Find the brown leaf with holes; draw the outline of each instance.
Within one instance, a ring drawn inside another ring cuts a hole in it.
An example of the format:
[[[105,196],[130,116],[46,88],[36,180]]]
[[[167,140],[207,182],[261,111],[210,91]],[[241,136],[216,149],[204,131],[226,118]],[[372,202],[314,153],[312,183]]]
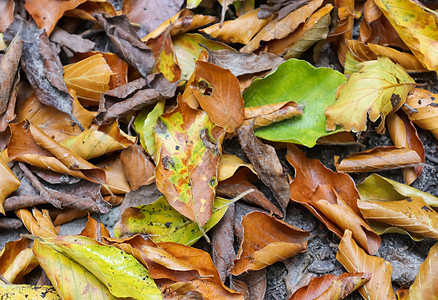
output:
[[[351,231],[346,230],[338,247],[338,251],[336,257],[338,261],[342,264],[347,271],[352,272],[367,272],[372,273],[371,279],[361,287],[358,290],[365,299],[376,300],[396,300],[391,281],[392,267],[390,263],[379,257],[373,256],[366,254],[364,250],[359,247],[353,239]]]
[[[335,163],[337,171],[342,172],[368,172],[403,168],[416,166],[423,161],[417,152],[413,150],[405,148],[400,148],[393,146],[388,146],[386,147],[379,147],[372,149],[351,154],[347,156],[339,162]]]
[[[243,217],[241,224],[243,227],[243,237],[238,254],[233,266],[230,271],[232,275],[238,275],[251,270],[260,270],[278,261],[280,261],[306,251],[307,247],[307,241],[309,237],[309,232],[298,229],[282,221],[278,220],[274,217],[261,212],[252,212]]]
[[[228,70],[207,62],[198,60],[195,65],[194,80],[190,86],[195,97],[201,106],[208,114],[212,121],[219,126],[225,128],[227,132],[233,132],[242,124],[244,116],[244,101],[241,95],[239,82],[235,76]]]

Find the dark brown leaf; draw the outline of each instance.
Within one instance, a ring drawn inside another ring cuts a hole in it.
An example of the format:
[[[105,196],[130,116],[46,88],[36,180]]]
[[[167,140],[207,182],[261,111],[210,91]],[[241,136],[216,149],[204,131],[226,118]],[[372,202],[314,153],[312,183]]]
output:
[[[72,34],[58,27],[57,26],[50,36],[50,40],[62,46],[66,46],[74,52],[78,52],[83,53],[83,52],[92,51],[95,45],[95,43],[90,40],[82,38],[80,35]]]
[[[262,270],[253,271],[243,274],[238,277],[241,280],[246,283],[248,289],[249,295],[249,299],[254,300],[261,300],[265,299],[266,288],[267,286],[266,269],[262,269]]]

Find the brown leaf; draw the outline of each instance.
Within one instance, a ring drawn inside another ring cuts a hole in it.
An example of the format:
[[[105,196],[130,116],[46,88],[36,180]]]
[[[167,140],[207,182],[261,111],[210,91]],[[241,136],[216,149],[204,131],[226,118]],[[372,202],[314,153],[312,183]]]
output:
[[[155,173],[154,169],[155,167],[146,154],[143,148],[136,144],[134,144],[125,149],[121,153],[120,158],[123,165],[124,173],[125,177],[129,183],[132,190],[137,190],[140,186],[152,184],[155,180]]]
[[[110,161],[108,161],[99,163],[97,166],[105,171],[106,181],[104,186],[102,186],[102,194],[108,195],[112,193],[117,194],[123,194],[128,193],[131,189],[129,184],[125,177],[123,165],[119,157],[115,159]]]
[[[229,69],[236,77],[247,74],[251,74],[271,70],[275,68],[284,61],[282,58],[270,53],[262,53],[258,54],[248,53],[242,53],[230,50],[222,49],[224,50],[219,50],[209,51],[208,63],[209,62],[218,66],[225,69]]]
[[[391,114],[387,117],[387,126],[391,139],[396,147],[401,147],[409,149],[415,150],[421,159],[421,163],[425,163],[425,150],[423,144],[419,138],[416,129],[412,123],[404,113],[399,112]],[[415,166],[417,167],[407,168],[403,169],[404,178],[405,182],[409,185],[413,182],[420,176],[423,166]]]
[[[54,227],[47,210],[42,210],[42,212],[35,208],[33,208],[31,213],[25,209],[20,209],[15,211],[16,214],[21,220],[30,233],[35,236],[40,237],[57,237],[57,232]]]
[[[190,86],[194,95],[201,106],[208,114],[211,120],[216,124],[224,128],[229,132],[233,132],[242,124],[244,116],[244,101],[240,91],[239,83],[236,77],[228,70],[204,61],[198,60],[195,65],[194,80]]]
[[[303,113],[303,108],[293,101],[287,101],[278,103],[270,104],[261,106],[245,107],[245,124],[250,123],[254,129],[264,126],[267,126],[273,123],[304,114]]]
[[[234,248],[234,233],[233,226],[234,228],[235,211],[235,207],[233,203],[229,205],[226,213],[215,227],[211,231],[212,236],[211,240],[212,258],[213,262],[217,269],[221,280],[224,284],[229,274],[229,270],[236,256]]]
[[[219,174],[218,179],[219,181],[223,181],[227,179],[232,177],[240,167],[245,167],[249,169],[255,174],[256,174],[254,167],[250,164],[245,162],[237,156],[235,155],[226,154],[222,154],[220,161],[219,170]]]
[[[258,175],[264,184],[270,188],[283,210],[286,208],[290,198],[290,190],[286,174],[273,147],[265,144],[258,140],[250,126],[241,126],[237,131],[240,144],[246,155],[256,170]]]
[[[272,1],[267,1],[267,4],[261,4],[260,6],[260,10],[258,14],[258,17],[263,19],[275,13],[279,14],[278,15],[277,18],[280,19],[284,18],[286,16],[291,12],[295,10],[308,3],[310,1],[308,0],[303,0],[295,1],[291,2],[287,0],[270,0]]]
[[[438,94],[435,94],[423,89],[416,88],[413,92],[409,94],[406,103],[410,107],[417,111],[413,111],[406,107],[402,107],[404,111],[408,116],[410,120],[420,127],[431,132],[434,136],[434,137],[438,139],[438,98]]]
[[[307,18],[319,8],[322,4],[323,0],[314,0],[292,12],[284,18],[280,20],[276,19],[271,21],[259,31],[257,35],[239,51],[249,53],[254,51],[259,48],[262,41],[266,41],[267,42],[276,39],[280,39],[284,38],[297,29],[300,24],[306,21]]]
[[[18,70],[18,66],[21,58],[23,43],[20,36],[16,35],[8,47],[5,54],[2,58],[0,64],[0,83],[1,81],[0,90],[0,114],[2,114],[6,111],[11,94],[13,90],[14,82]]]
[[[353,239],[351,231],[346,230],[344,235],[338,248],[338,252],[336,256],[337,260],[350,272],[367,272],[372,273],[371,279],[363,286],[358,289],[364,299],[377,300],[389,299],[394,300],[396,299],[392,286],[391,281],[392,267],[390,263],[378,257],[367,255],[364,250],[359,247]]]
[[[142,42],[140,40],[134,30],[131,26],[127,17],[124,15],[113,17],[109,17],[102,14],[96,15],[96,17],[99,23],[103,26],[105,31],[117,50],[118,54],[132,66],[137,69],[142,76],[146,78],[148,73],[153,67],[155,63],[155,59],[152,50]]]
[[[58,210],[51,210],[51,217],[53,221],[54,226],[58,226],[80,218],[82,218],[88,215],[90,213],[84,210],[80,210],[73,208],[64,208],[66,209]]]
[[[36,0],[25,0],[25,6],[27,10],[41,29],[44,29],[49,36],[59,19],[62,17],[65,11],[72,9],[76,7],[87,0],[72,0],[66,1],[48,0],[43,2]]]
[[[19,219],[13,218],[0,218],[0,229],[17,229],[24,225],[23,224]]]
[[[392,146],[386,147],[379,147],[372,149],[351,154],[347,156],[340,162],[335,163],[337,171],[342,172],[367,172],[401,168],[410,167],[420,164],[423,161],[416,151],[404,148],[399,148]]]
[[[425,237],[438,239],[438,213],[425,203],[423,199],[419,197],[413,197],[406,200],[392,201],[359,201],[358,205],[363,215],[370,223],[373,228],[380,234],[388,232],[393,232],[395,227],[397,228],[395,232],[399,233],[401,228],[402,232],[408,232],[411,236],[417,240]]]
[[[272,17],[264,19],[259,19],[257,15],[259,9],[255,9],[236,19],[224,22],[221,27],[220,24],[216,24],[201,30],[200,31],[220,40],[227,43],[238,43],[247,44],[265,25],[269,23]]]
[[[78,52],[82,53],[92,51],[96,44],[90,40],[82,38],[81,36],[76,34],[72,34],[56,26],[54,30],[50,36],[50,40],[60,45],[60,46],[64,46],[70,49],[74,52]]]
[[[18,240],[14,241],[10,241],[6,243],[0,255],[0,274],[7,280],[12,283],[19,283],[23,277],[34,269],[38,264],[34,255],[33,255],[31,247],[32,241],[23,237]]]
[[[335,0],[335,5],[338,9],[338,16],[339,20],[335,31],[330,35],[337,38],[333,41],[334,47],[336,52],[340,63],[344,66],[346,56],[348,49],[347,41],[352,39],[353,30],[354,22],[354,10],[355,0]]]
[[[252,270],[259,270],[274,263],[285,259],[306,251],[309,232],[298,229],[286,223],[264,213],[258,212],[252,212],[243,217],[241,224],[243,226],[244,236],[240,246],[239,252],[233,266],[230,271],[234,275],[238,275],[244,272]]]
[[[335,134],[331,134],[331,135],[318,138],[317,143],[319,145],[360,145],[356,140],[355,136],[350,132],[348,132],[342,131],[344,132],[339,132]]]
[[[97,240],[98,242],[102,242],[102,237],[110,237],[110,234],[107,228],[101,222],[97,222],[95,219],[88,216],[88,220],[84,228],[80,234],[80,235],[88,237]]]
[[[0,16],[0,32],[4,33],[6,29],[9,25],[9,24],[13,22],[14,16],[15,1],[13,0],[8,0],[4,1],[0,1],[0,10],[2,13]]]
[[[14,174],[9,167],[6,160],[0,152],[0,212],[5,213],[4,204],[7,197],[13,192],[18,189],[20,185],[20,181]]]
[[[346,229],[352,229],[355,240],[370,253],[375,253],[380,245],[380,238],[364,221],[357,205],[357,201],[360,197],[353,180],[346,174],[340,173],[336,173],[325,167],[319,160],[313,159],[307,159],[304,152],[300,151],[296,146],[289,145],[286,157],[288,161],[295,169],[295,179],[290,183],[291,199],[302,204],[308,209],[335,234],[341,238]]]
[[[260,269],[262,270],[253,271],[242,274],[237,278],[241,279],[241,280],[246,283],[248,289],[249,295],[249,299],[254,300],[261,300],[265,299],[265,295],[267,286],[266,269]]]
[[[326,299],[343,299],[371,279],[371,273],[345,273],[338,276],[330,275],[330,274],[314,278],[310,282],[307,286],[302,287],[295,292],[289,300],[310,300],[317,299],[321,300]]]

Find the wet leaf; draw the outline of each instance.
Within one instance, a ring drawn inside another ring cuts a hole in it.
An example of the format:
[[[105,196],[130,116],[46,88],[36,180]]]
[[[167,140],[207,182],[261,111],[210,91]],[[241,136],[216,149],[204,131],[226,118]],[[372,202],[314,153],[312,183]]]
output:
[[[131,297],[135,299],[161,299],[161,293],[157,288],[155,283],[149,276],[147,269],[142,266],[134,257],[114,247],[103,245],[96,241],[87,237],[75,236],[61,236],[56,238],[50,239],[45,238],[44,241],[56,248],[61,250],[61,254],[67,255],[73,260],[85,268],[104,284],[113,296],[118,297]]]
[[[399,148],[392,146],[386,147],[378,147],[373,149],[355,153],[346,156],[342,161],[335,163],[337,171],[342,172],[367,172],[410,167],[420,164],[422,160],[418,153],[413,150],[405,148]]]
[[[406,103],[411,107],[417,111],[415,112],[403,107],[403,109],[408,116],[410,120],[423,129],[428,130],[438,139],[438,128],[437,124],[438,116],[438,94],[431,93],[425,90],[416,88],[407,98]]]
[[[4,299],[17,299],[17,295],[21,299],[47,300],[55,300],[62,299],[58,295],[55,290],[52,286],[44,286],[26,285],[22,285],[0,284],[0,293]]]
[[[86,269],[76,262],[58,251],[56,247],[51,247],[52,243],[46,243],[35,239],[33,247],[33,251],[37,258],[40,265],[43,269],[60,296],[64,299],[97,299],[115,299],[108,290],[105,285]]]
[[[86,99],[98,105],[101,95],[110,89],[109,84],[110,76],[114,74],[104,58],[102,54],[96,54],[77,62],[64,67],[64,81],[69,89],[74,89],[78,97]]]
[[[3,206],[6,198],[13,192],[18,189],[20,185],[20,181],[11,170],[7,164],[7,162],[4,158],[2,154],[0,152],[0,208],[0,212],[4,213],[5,215],[5,211]]]
[[[326,130],[326,123],[324,111],[327,106],[335,103],[335,96],[337,87],[345,81],[345,76],[331,69],[325,68],[315,68],[306,62],[301,60],[291,59],[282,64],[273,72],[262,79],[255,79],[251,85],[243,94],[245,101],[245,107],[250,107],[283,102],[287,100],[296,102],[301,105],[305,106],[303,115],[267,126],[255,130],[255,135],[266,140],[297,143],[310,147],[313,147],[319,137],[329,135],[335,133]]]
[[[307,286],[302,287],[295,292],[289,300],[304,300],[321,299],[319,300],[328,299],[343,299],[371,279],[371,273],[345,273],[339,276],[329,275],[331,274],[313,278]]]
[[[360,194],[361,199],[367,201],[390,201],[403,200],[409,198],[419,197],[423,199],[429,206],[436,207],[438,206],[438,198],[428,193],[423,192],[419,190],[409,186],[392,180],[381,176],[376,174],[372,174],[364,180],[361,184],[357,185],[357,188]]]
[[[359,247],[353,239],[351,231],[346,230],[344,235],[339,245],[336,257],[339,262],[350,272],[367,272],[372,273],[371,279],[361,287],[358,289],[364,299],[376,300],[387,299],[395,300],[396,297],[393,291],[391,280],[392,268],[391,264],[379,257],[367,255],[364,250]]]
[[[395,232],[398,233],[407,233],[415,240],[420,240],[426,237],[431,238],[438,239],[438,213],[425,203],[423,199],[419,197],[413,197],[405,200],[391,201],[359,201],[358,205],[365,219],[369,221],[372,228],[379,234]]]
[[[394,145],[398,147],[402,147],[415,150],[421,159],[421,163],[425,163],[425,152],[423,144],[418,136],[417,131],[415,127],[405,114],[401,113],[389,114],[387,120],[387,125],[389,133]],[[423,168],[423,165],[410,168],[404,168],[403,173],[405,182],[409,185],[413,183],[420,175]]]
[[[155,177],[154,170],[155,166],[149,159],[142,148],[136,144],[134,144],[123,150],[120,155],[120,159],[123,165],[124,174],[126,179],[129,183],[131,190],[135,190],[144,185],[149,185],[155,181]]]
[[[230,271],[234,276],[250,270],[259,270],[274,263],[285,259],[306,251],[307,247],[307,241],[309,237],[309,232],[298,229],[265,213],[257,212],[252,212],[243,217],[241,224],[243,226],[244,236],[236,259],[233,266]]]
[[[389,59],[385,57],[380,57],[376,60],[362,63],[358,72],[351,75],[347,82],[339,87],[337,93],[337,101],[331,106],[327,107],[325,114],[327,118],[327,130],[334,130],[337,125],[342,125],[345,130],[356,132],[366,130],[367,115],[372,122],[374,122],[381,117],[381,122],[376,131],[380,133],[384,133],[385,117],[386,115],[399,109],[404,103],[409,92],[414,87],[415,82],[406,72],[403,68],[395,64]]]
[[[257,15],[259,9],[256,9],[245,14],[237,19],[224,22],[221,27],[220,24],[216,24],[201,30],[200,31],[209,35],[221,41],[228,43],[238,43],[247,44],[265,25],[269,23],[272,17],[264,19],[259,19]]]
[[[369,253],[374,254],[378,249],[380,245],[380,238],[368,225],[363,219],[357,204],[359,198],[359,194],[351,177],[343,173],[336,173],[327,168],[318,160],[306,158],[305,153],[299,150],[294,146],[289,146],[286,158],[295,170],[295,179],[290,183],[291,195],[291,199],[302,204],[309,210],[334,233],[340,238],[348,228],[352,230],[354,239]]]
[[[388,19],[401,38],[413,53],[429,70],[438,71],[438,62],[437,64],[438,54],[437,46],[438,40],[438,27],[434,15],[426,10],[418,4],[407,0],[376,0],[375,3],[381,9],[383,13]]]
[[[202,108],[208,113],[210,119],[217,125],[224,128],[229,133],[233,132],[242,124],[244,116],[244,101],[241,95],[239,83],[236,77],[228,69],[224,69],[220,67],[210,63],[198,60],[195,64],[194,81],[191,85],[192,92]]]
[[[114,231],[116,237],[122,237],[137,234],[142,234],[147,235],[155,242],[174,242],[184,244],[189,246],[193,244],[203,236],[203,234],[195,222],[185,217],[171,207],[165,197],[161,197],[151,204],[127,208],[122,215],[120,220],[116,225]],[[227,209],[227,205],[229,201],[222,198],[216,198],[213,207],[213,212],[210,218],[202,228],[206,232],[218,223],[225,213]]]
[[[217,176],[221,150],[221,145],[224,134],[224,130],[212,123],[205,112],[191,109],[179,95],[177,108],[160,116],[155,129],[155,133],[157,153],[157,165],[155,171],[157,187],[166,197],[172,207],[185,216],[203,226],[210,217],[217,184]]]
[[[23,238],[19,238],[21,239],[14,241],[10,241],[6,243],[0,254],[0,274],[7,280],[12,283],[16,283],[20,282],[23,277],[34,269],[38,264],[32,252],[31,245],[31,240]]]

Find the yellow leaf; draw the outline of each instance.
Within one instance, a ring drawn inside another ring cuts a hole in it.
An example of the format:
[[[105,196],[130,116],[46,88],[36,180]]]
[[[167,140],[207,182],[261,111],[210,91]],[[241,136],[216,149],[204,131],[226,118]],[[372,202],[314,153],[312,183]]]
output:
[[[20,181],[11,170],[7,164],[7,162],[1,153],[0,154],[0,212],[5,213],[3,206],[5,199],[20,186]]]
[[[0,294],[3,299],[11,299],[15,300],[20,299],[45,300],[56,300],[60,299],[54,288],[50,286],[45,286],[23,285],[15,285],[9,284],[5,285],[1,284],[0,287]]]

